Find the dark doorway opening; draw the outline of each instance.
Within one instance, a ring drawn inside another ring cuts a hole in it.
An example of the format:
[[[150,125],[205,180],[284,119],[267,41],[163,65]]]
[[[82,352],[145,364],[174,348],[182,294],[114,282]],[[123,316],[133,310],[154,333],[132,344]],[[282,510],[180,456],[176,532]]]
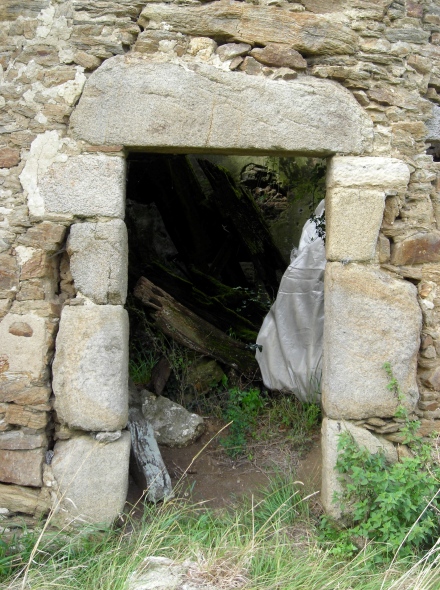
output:
[[[324,195],[325,162],[321,160],[232,156],[151,154],[132,152],[128,159],[127,198],[126,220],[129,238],[129,256],[130,372],[138,398],[148,391],[182,405],[188,410],[208,417],[207,431],[196,445],[180,449],[161,447],[168,470],[176,481],[185,470],[191,459],[227,420],[232,391],[239,399],[242,391],[258,392],[254,401],[259,411],[272,405],[272,399],[280,395],[265,392],[255,357],[256,338],[263,320],[276,296],[280,279],[289,262],[292,249],[298,245],[302,227]],[[221,436],[209,447],[223,454],[218,461],[209,457],[204,468],[210,472],[207,485],[195,499],[202,499],[207,489],[224,499],[228,489],[232,495],[265,484],[266,476],[262,470],[252,468],[251,452],[244,451],[244,442],[233,438],[230,448],[216,444]],[[225,464],[234,470],[230,488],[223,489]],[[282,420],[281,404],[270,420]],[[243,467],[243,474],[236,476],[237,460]],[[199,489],[202,475],[196,475]]]

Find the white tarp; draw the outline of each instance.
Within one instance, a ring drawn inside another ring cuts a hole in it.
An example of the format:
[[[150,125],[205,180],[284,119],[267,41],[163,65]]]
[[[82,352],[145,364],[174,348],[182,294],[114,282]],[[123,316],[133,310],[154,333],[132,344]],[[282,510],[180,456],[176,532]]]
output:
[[[293,392],[301,401],[319,401],[320,397],[318,393],[321,376],[322,346],[324,315],[324,289],[325,247],[323,239],[317,235],[315,222],[308,220],[303,229],[298,249],[293,256],[290,264],[283,276],[276,299],[264,321],[257,339],[257,344],[262,346],[262,351],[256,350],[256,357],[260,367],[264,383],[268,389]],[[318,217],[324,213],[324,201],[320,202],[315,212]]]

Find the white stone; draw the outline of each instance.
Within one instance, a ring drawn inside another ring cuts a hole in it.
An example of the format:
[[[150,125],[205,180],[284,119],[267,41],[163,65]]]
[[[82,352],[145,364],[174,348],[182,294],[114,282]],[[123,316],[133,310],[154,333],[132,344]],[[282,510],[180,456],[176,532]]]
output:
[[[157,443],[171,447],[184,447],[190,445],[201,436],[205,430],[205,426],[203,418],[194,413],[190,413],[180,405],[162,396],[156,396],[152,393],[148,393],[142,406],[142,412],[148,422],[152,425]]]
[[[6,372],[13,374],[16,373],[27,374],[30,379],[41,379],[45,372],[47,360],[47,353],[50,342],[50,336],[47,327],[47,320],[34,314],[30,313],[23,315],[11,313],[7,313],[0,323],[0,356],[7,359],[8,368]],[[10,333],[9,330],[14,323],[27,324],[32,332],[32,336],[20,336]]]
[[[59,133],[55,131],[48,131],[36,137],[31,145],[30,152],[23,170],[19,176],[22,186],[27,193],[28,205],[30,214],[36,216],[42,216],[44,213],[44,201],[40,195],[39,186],[40,179],[55,162],[65,162],[68,157],[60,152],[64,142]]]
[[[355,426],[351,423],[340,420],[332,420],[324,417],[322,428],[322,465],[323,463],[321,498],[326,513],[335,518],[341,518],[341,512],[340,505],[334,501],[334,493],[342,493],[342,485],[338,480],[341,476],[335,469],[338,456],[338,447],[339,437],[342,432],[347,431],[351,434],[358,445],[367,449],[372,455],[382,450],[388,463],[395,463],[398,459],[398,455],[397,450],[391,442],[381,437],[375,435],[363,428]]]
[[[58,486],[59,502],[59,511],[57,517],[63,521],[81,523],[110,524],[123,510],[128,488],[128,480],[130,445],[130,434],[125,431],[117,441],[106,444],[100,443],[90,436],[84,435],[65,441],[58,441],[55,446],[53,459],[51,465]]]
[[[59,331],[56,342],[56,353],[53,365],[53,388],[55,395],[55,407],[59,420],[72,428],[93,431],[115,431],[125,427],[128,416],[128,314],[121,306],[105,305],[85,305],[83,306],[65,306],[62,312]]]
[[[326,194],[326,256],[329,261],[368,261],[374,259],[379,232],[382,222],[385,203],[385,195],[384,190],[359,188],[330,188]]]
[[[379,188],[385,191],[388,189],[401,191],[406,189],[409,181],[410,173],[408,166],[402,161],[396,158],[376,157],[353,157],[349,156],[341,157],[336,156],[331,159],[327,172],[327,188],[346,187]]]
[[[188,150],[225,149],[252,152],[300,152],[304,154],[361,153],[371,148],[372,134],[372,122],[348,91],[336,83],[307,76],[290,81],[276,81],[256,76],[251,77],[224,71],[205,64],[182,66],[170,63],[152,63],[147,56],[126,56],[111,57],[89,77],[82,96],[71,120],[71,130],[75,136],[96,145],[109,144],[143,147],[184,148]]]
[[[123,218],[125,211],[125,160],[121,157],[99,154],[72,156],[63,163],[55,162],[46,169],[45,173],[39,177],[38,186],[40,200],[39,215],[45,213],[75,215],[86,217],[102,216]]]
[[[334,419],[361,419],[371,417],[393,417],[399,402],[394,393],[387,388],[389,379],[383,367],[385,362],[389,362],[405,397],[404,405],[410,410],[414,409],[418,399],[418,390],[416,380],[417,354],[420,346],[420,336],[422,320],[421,310],[417,300],[417,288],[409,282],[395,278],[378,267],[353,264],[328,263],[326,268],[325,281],[325,312],[323,377],[322,382],[323,404],[326,415]]]
[[[97,304],[125,304],[127,292],[128,262],[128,245],[127,230],[124,222],[119,219],[106,222],[89,223],[91,222],[73,224],[67,244],[67,249],[70,259],[70,269],[76,289]]]

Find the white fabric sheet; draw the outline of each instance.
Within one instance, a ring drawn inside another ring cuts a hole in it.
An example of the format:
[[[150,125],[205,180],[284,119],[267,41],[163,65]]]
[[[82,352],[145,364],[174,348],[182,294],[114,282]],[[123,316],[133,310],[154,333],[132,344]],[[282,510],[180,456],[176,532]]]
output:
[[[315,224],[311,221],[307,221],[303,229],[298,249],[282,278],[276,299],[264,321],[257,339],[257,344],[262,346],[262,351],[256,350],[256,357],[260,367],[264,383],[268,389],[293,392],[301,401],[320,401],[319,386],[321,375],[323,328],[324,320],[324,290],[325,246],[322,238],[318,237]],[[324,213],[324,201],[320,202],[315,212],[316,217]]]

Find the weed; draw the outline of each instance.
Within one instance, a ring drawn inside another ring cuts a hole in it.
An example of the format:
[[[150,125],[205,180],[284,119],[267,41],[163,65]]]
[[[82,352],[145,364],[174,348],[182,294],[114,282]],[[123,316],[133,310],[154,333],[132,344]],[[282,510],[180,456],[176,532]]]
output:
[[[133,382],[137,385],[146,385],[151,379],[152,370],[158,361],[157,355],[154,351],[136,347],[133,345],[130,350],[129,367],[129,374]]]
[[[398,405],[396,413],[405,420],[403,430],[406,442],[414,453],[389,466],[383,452],[372,454],[365,448],[359,447],[351,434],[345,430],[339,437],[336,469],[340,475],[339,480],[343,487],[343,492],[335,495],[335,502],[339,502],[348,524],[346,528],[342,528],[325,517],[322,522],[323,537],[336,543],[333,552],[344,554],[354,554],[362,546],[373,540],[380,545],[375,560],[386,561],[397,552],[403,557],[428,549],[437,542],[440,523],[440,466],[432,460],[432,447],[415,434],[418,425],[417,421],[411,421],[403,404],[405,399],[393,374],[391,367],[388,363],[384,366],[390,380],[387,388],[396,394]]]
[[[269,427],[267,431],[267,436],[271,436],[271,432],[274,424],[277,429],[284,431],[287,437],[291,439],[295,444],[301,446],[310,440],[311,437],[315,432],[321,421],[321,408],[319,404],[313,402],[309,403],[302,402],[292,395],[282,395],[272,399],[268,408],[268,421]]]
[[[129,374],[134,383],[145,385],[150,381],[153,368],[162,357],[167,358],[173,373],[173,379],[170,383],[174,385],[174,394],[177,400],[182,403],[188,382],[188,370],[195,357],[188,349],[178,344],[170,338],[166,337],[162,332],[155,330],[145,311],[131,302],[127,307],[130,317],[133,335],[130,342]]]
[[[229,435],[220,441],[226,450],[227,454],[232,457],[236,457],[243,454],[245,450],[248,436],[255,430],[257,423],[257,418],[264,406],[265,402],[259,389],[255,388],[250,388],[246,390],[242,390],[237,387],[229,390],[228,394],[229,398],[224,413],[224,417],[227,422],[232,422],[229,428]]]

